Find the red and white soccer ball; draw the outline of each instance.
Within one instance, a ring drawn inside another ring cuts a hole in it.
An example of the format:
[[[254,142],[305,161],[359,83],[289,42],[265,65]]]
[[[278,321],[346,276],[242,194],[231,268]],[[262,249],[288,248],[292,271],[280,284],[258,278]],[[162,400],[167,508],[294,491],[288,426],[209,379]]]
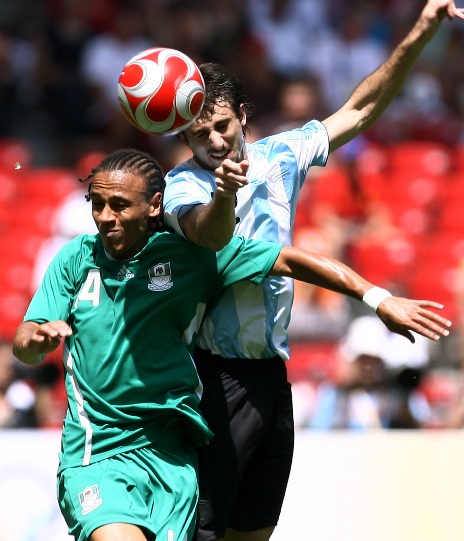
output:
[[[133,57],[126,65],[121,72],[118,83],[118,100],[125,115],[131,124],[143,132],[160,135],[172,135],[187,129],[200,115],[204,103],[205,93],[205,87],[202,75],[197,66],[188,56],[174,49],[158,47],[146,50]]]

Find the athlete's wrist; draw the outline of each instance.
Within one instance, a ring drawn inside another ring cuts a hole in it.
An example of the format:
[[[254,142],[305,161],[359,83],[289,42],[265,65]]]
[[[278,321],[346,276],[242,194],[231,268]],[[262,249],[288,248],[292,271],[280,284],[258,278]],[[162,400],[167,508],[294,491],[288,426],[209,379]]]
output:
[[[378,308],[383,301],[392,296],[392,295],[388,290],[375,286],[365,292],[362,298],[362,302],[371,308],[376,313]]]

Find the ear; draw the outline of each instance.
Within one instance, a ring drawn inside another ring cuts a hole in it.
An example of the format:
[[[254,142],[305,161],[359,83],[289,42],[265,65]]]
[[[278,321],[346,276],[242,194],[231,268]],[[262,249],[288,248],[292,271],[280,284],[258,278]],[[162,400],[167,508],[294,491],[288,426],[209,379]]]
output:
[[[183,143],[190,148],[190,147],[187,136],[186,135],[184,132],[180,132],[182,133],[177,134],[177,138]]]
[[[162,206],[162,193],[160,192],[156,192],[152,197],[150,203],[150,208],[149,215],[151,218],[155,218],[161,214]]]
[[[241,103],[240,108],[240,114],[241,112],[240,121],[242,126],[245,126],[246,124],[247,118],[245,105]]]

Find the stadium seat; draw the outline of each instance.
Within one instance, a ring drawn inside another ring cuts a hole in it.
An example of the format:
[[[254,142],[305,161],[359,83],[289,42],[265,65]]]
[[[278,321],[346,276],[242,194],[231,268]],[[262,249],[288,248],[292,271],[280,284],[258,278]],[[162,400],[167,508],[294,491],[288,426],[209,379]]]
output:
[[[334,351],[336,345],[336,341],[320,341],[308,342],[290,342],[290,360],[287,364],[288,373],[288,377],[291,382],[308,379],[315,381],[325,380],[334,378],[336,369],[336,358]]]
[[[68,195],[75,190],[78,184],[77,174],[72,169],[57,167],[42,167],[38,168],[32,168],[28,170],[22,186],[22,193],[25,199],[41,202],[48,202],[54,205],[59,204]]]
[[[463,200],[457,198],[447,200],[446,203],[442,205],[439,216],[437,220],[437,231],[444,233],[452,233],[464,235],[464,213]]]
[[[406,170],[431,175],[442,175],[451,170],[453,161],[453,156],[447,146],[436,142],[418,141],[404,141],[397,142],[389,146],[387,156],[389,169],[392,171]]]
[[[350,249],[350,263],[353,268],[368,280],[379,286],[388,288],[394,285],[400,284],[409,273],[415,258],[415,251],[413,243],[409,241],[406,237],[400,236],[386,240],[367,240],[363,242],[358,242]]]
[[[356,158],[356,169],[358,174],[363,175],[368,175],[382,173],[388,168],[388,152],[386,146],[372,143],[368,143],[359,153]]]
[[[410,274],[408,282],[408,296],[417,299],[425,299],[435,301],[444,304],[444,308],[439,314],[452,320],[456,320],[457,312],[457,292],[456,288],[458,272],[458,267],[448,262],[438,261],[427,261],[415,266],[416,272]]]
[[[455,147],[453,154],[453,165],[455,170],[462,173],[464,172],[464,144],[461,143]]]
[[[31,298],[29,294],[16,291],[7,290],[3,285],[0,288],[0,337],[9,341],[12,341],[17,328],[24,316]]]
[[[0,166],[12,170],[19,166],[22,168],[28,168],[32,166],[33,160],[33,152],[31,146],[26,141],[15,138],[0,138]]]
[[[356,193],[354,192],[347,169],[341,166],[335,166],[322,169],[316,176],[312,176],[303,187],[299,205],[298,211],[304,212],[314,217],[317,223],[317,217],[320,213],[329,212],[334,213],[343,218],[351,219],[356,217],[359,212],[359,206]]]

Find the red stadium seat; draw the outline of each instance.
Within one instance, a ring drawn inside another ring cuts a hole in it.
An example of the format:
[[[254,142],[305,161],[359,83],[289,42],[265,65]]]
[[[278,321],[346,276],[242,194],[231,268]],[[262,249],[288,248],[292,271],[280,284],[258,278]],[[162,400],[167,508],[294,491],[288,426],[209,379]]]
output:
[[[449,200],[441,207],[440,214],[437,220],[437,230],[443,233],[452,233],[464,235],[464,213],[463,200],[457,198],[453,200]]]
[[[356,159],[356,169],[358,174],[363,175],[368,175],[382,173],[388,168],[388,152],[386,146],[377,144],[370,143],[360,151]]]
[[[409,292],[408,297],[416,299],[425,299],[435,301],[444,304],[444,308],[439,314],[452,320],[455,320],[457,315],[457,278],[459,270],[457,265],[451,265],[447,262],[437,261],[429,261],[416,265],[416,271],[409,276],[408,285]]]
[[[397,236],[399,237],[386,240],[368,240],[356,243],[351,249],[350,254],[350,263],[353,268],[368,280],[380,286],[388,288],[403,282],[404,277],[408,275],[415,258],[415,249],[413,243],[405,237]]]
[[[302,197],[300,198],[298,212],[302,212],[308,214],[312,219],[311,223],[317,222],[318,216],[325,213],[334,213],[341,217],[350,219],[356,217],[359,213],[359,206],[356,193],[354,192],[347,169],[340,167],[328,167],[327,169],[323,169],[315,176],[308,180],[302,191]]]
[[[72,169],[53,167],[41,167],[39,168],[33,168],[28,170],[22,186],[22,190],[23,196],[27,199],[42,202],[48,202],[54,205],[58,204],[78,186],[77,174]]]
[[[455,170],[460,172],[464,172],[464,144],[460,144],[455,147],[453,154],[453,163]]]
[[[388,161],[389,169],[394,171],[403,170],[413,171],[431,175],[442,175],[451,170],[453,161],[452,154],[446,145],[435,142],[417,141],[404,141],[392,144],[388,148]]]
[[[290,342],[290,360],[287,364],[288,376],[290,381],[293,382],[300,380],[310,379],[316,381],[331,379],[335,376],[336,366],[336,357],[334,353],[334,349],[336,345],[335,341],[320,341],[315,342]]]
[[[10,290],[2,285],[0,288],[0,338],[10,341],[13,339],[16,329],[23,319],[25,313],[31,298],[29,294]]]
[[[31,146],[25,141],[15,138],[0,138],[0,166],[12,170],[19,166],[22,168],[27,168],[31,167],[33,160],[33,152]]]

